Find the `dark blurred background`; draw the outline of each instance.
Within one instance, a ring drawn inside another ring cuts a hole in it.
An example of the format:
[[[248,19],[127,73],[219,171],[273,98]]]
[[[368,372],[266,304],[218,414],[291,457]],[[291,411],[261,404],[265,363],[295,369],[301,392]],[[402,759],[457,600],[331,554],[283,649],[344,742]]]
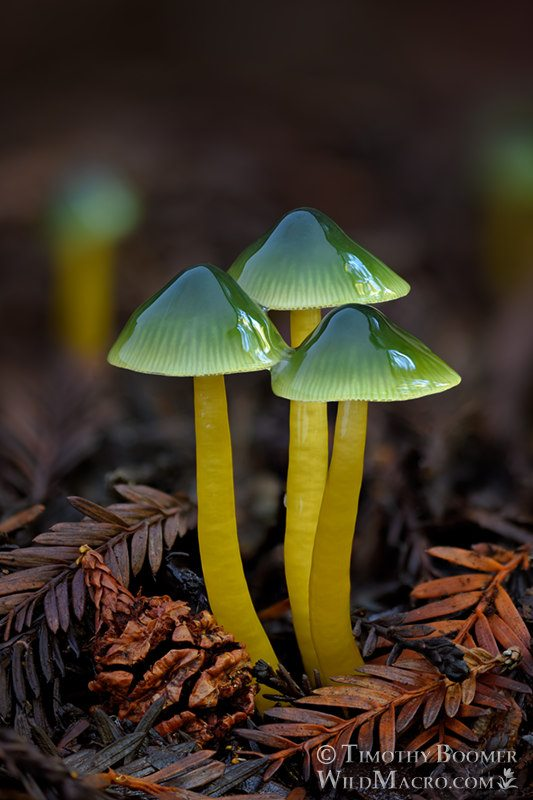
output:
[[[372,577],[377,580],[385,546],[391,549],[393,572],[428,540],[481,539],[503,530],[518,544],[532,527],[533,282],[533,9],[530,3],[361,2],[177,2],[29,0],[3,4],[0,38],[3,119],[0,129],[0,309],[4,466],[0,498],[4,515],[31,502],[48,502],[47,523],[64,514],[64,495],[78,492],[109,503],[111,483],[124,478],[195,491],[190,382],[119,374],[103,364],[89,384],[83,363],[67,368],[52,334],[53,255],[45,222],[59,185],[76,171],[104,167],[127,180],[143,203],[139,223],[117,247],[114,324],[117,331],[133,308],[185,266],[205,260],[226,268],[241,249],[290,209],[304,204],[321,209],[412,284],[411,295],[382,309],[421,338],[464,376],[460,387],[441,396],[371,409],[364,504],[359,526],[361,552],[355,568],[365,572],[369,604]],[[258,583],[269,559],[279,566],[287,434],[287,404],[270,396],[267,373],[229,379],[243,548],[257,566]],[[276,321],[286,333],[286,320],[278,314]]]

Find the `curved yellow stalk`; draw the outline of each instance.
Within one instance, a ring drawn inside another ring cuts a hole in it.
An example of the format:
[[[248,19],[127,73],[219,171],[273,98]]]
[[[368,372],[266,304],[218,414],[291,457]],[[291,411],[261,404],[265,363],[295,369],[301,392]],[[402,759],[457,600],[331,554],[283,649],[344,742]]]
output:
[[[96,243],[89,245],[67,242],[58,242],[54,249],[54,323],[58,337],[66,348],[89,360],[99,359],[109,344],[113,321],[113,247],[107,243]]]
[[[350,615],[350,561],[362,479],[367,418],[367,403],[362,401],[339,402],[332,457],[317,529],[310,580],[310,614],[312,635],[319,662],[322,682],[328,684],[330,676],[349,674],[362,664],[362,659],[353,636]]]
[[[318,669],[318,663],[311,635],[309,616],[309,585],[314,539],[327,475],[328,459],[328,440],[327,403],[291,401],[290,406],[290,434],[287,497],[286,527],[284,551],[286,576],[294,626],[306,673],[313,680],[313,670]],[[293,348],[302,342],[321,320],[320,309],[291,312],[291,343]]]
[[[195,426],[196,430],[198,519],[198,535],[203,574],[211,608],[216,620],[245,645],[253,661],[263,659],[275,668],[279,662],[256,613],[249,593],[240,553],[236,523],[231,443],[224,376],[194,377]],[[258,707],[265,707],[269,704],[258,696]]]

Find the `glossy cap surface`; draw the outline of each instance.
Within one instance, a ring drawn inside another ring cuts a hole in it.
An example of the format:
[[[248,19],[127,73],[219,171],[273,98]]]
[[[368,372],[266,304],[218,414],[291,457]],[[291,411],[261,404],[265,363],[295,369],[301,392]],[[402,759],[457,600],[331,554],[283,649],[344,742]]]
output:
[[[286,346],[277,330],[260,307],[223,271],[211,265],[197,265],[182,272],[134,312],[109,353],[108,360],[112,365],[140,372],[173,376],[193,376],[234,373],[270,369],[284,353]]]
[[[288,213],[264,236],[241,253],[228,271],[255,301],[267,308],[291,310],[311,308],[326,308],[352,302],[373,303],[391,300],[404,296],[409,292],[409,284],[380,261],[348,237],[334,222],[321,212],[310,208],[301,208]]]
[[[349,400],[384,401],[406,400],[444,391],[458,384],[461,377],[449,367],[419,340],[387,319],[381,312],[368,306],[352,304],[336,309],[328,314],[313,333],[295,350],[290,351],[272,370],[272,386],[275,394],[293,400],[323,402]]]

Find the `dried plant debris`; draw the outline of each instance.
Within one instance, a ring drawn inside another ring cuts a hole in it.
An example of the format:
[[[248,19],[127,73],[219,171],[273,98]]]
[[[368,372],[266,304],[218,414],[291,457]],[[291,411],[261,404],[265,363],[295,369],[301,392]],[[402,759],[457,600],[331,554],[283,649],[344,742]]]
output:
[[[187,603],[167,597],[134,597],[113,575],[98,553],[86,548],[81,560],[84,576],[96,609],[96,634],[94,642],[94,656],[97,674],[88,688],[107,697],[107,706],[118,712],[119,718],[138,722],[154,703],[161,701],[161,718],[155,729],[162,735],[182,730],[201,744],[225,737],[235,724],[242,724],[253,711],[256,688],[247,651],[216,623],[208,611],[192,614]]]
[[[52,757],[48,754],[44,754],[30,742],[17,736],[13,731],[0,728],[0,781],[3,800],[64,800],[103,800],[103,796],[98,790],[78,779],[61,759]]]
[[[402,657],[394,667],[376,663],[366,664],[356,675],[336,677],[336,685],[316,689],[312,695],[297,701],[297,706],[272,708],[266,714],[279,721],[262,725],[258,730],[240,729],[239,733],[249,740],[276,749],[265,775],[271,777],[288,757],[300,753],[304,755],[304,778],[309,779],[312,764],[316,770],[322,768],[316,757],[317,748],[330,743],[340,754],[334,768],[339,768],[346,751],[340,746],[356,739],[360,750],[394,751],[397,738],[410,728],[411,735],[401,737],[404,750],[425,750],[428,760],[436,758],[437,744],[448,744],[455,749],[467,749],[480,740],[471,722],[495,709],[506,711],[514,709],[514,701],[507,690],[529,693],[530,687],[494,672],[507,663],[507,657],[493,657],[479,647],[467,653],[470,670],[469,678],[462,683],[453,683],[422,657],[414,654],[407,658]],[[332,713],[331,707],[359,711],[347,719]]]
[[[518,578],[525,577],[530,565],[530,550],[525,546],[513,551],[494,545],[474,545],[472,551],[451,547],[432,547],[427,552],[431,556],[468,571],[435,579],[418,584],[411,593],[412,599],[425,601],[422,605],[402,615],[396,615],[389,640],[386,627],[377,625],[376,630],[379,635],[373,635],[369,644],[368,639],[364,651],[368,657],[377,649],[395,644],[394,655],[409,644],[409,640],[418,637],[418,642],[411,648],[421,652],[441,669],[446,672],[446,658],[441,666],[429,650],[437,652],[444,636],[451,645],[462,645],[468,648],[479,646],[495,656],[509,648],[516,648],[521,653],[520,668],[529,675],[533,675],[533,659],[530,652],[531,638],[529,631],[507,589]]]
[[[38,518],[42,514],[45,509],[45,506],[41,504],[35,504],[21,510],[0,521],[0,534],[6,535],[18,530],[23,527],[30,524]]]
[[[80,751],[73,757],[62,758],[58,755],[44,754],[33,744],[7,729],[0,729],[0,779],[3,800],[103,800],[108,788],[114,789],[113,796],[130,797],[159,797],[171,800],[205,800],[212,795],[211,788],[225,776],[226,764],[214,758],[213,750],[191,751],[189,744],[171,745],[165,748],[145,747],[143,756],[124,764],[130,754],[138,748],[143,734],[128,734],[115,743],[113,755],[108,755],[110,747],[97,751]],[[240,800],[272,800],[273,795],[266,791],[259,794],[238,794]],[[206,786],[210,795],[197,792]]]
[[[75,497],[70,502],[86,516],[80,522],[59,524],[36,538],[30,547],[0,551],[0,563],[8,573],[0,577],[0,604],[4,642],[0,647],[0,712],[4,724],[12,724],[27,740],[33,738],[61,767],[75,791],[117,791],[124,796],[169,796],[192,800],[237,791],[261,771],[268,782],[282,765],[294,771],[291,756],[303,757],[305,780],[318,768],[317,747],[332,743],[342,759],[342,745],[354,741],[364,750],[418,749],[433,759],[439,743],[463,750],[490,746],[511,747],[519,740],[523,698],[531,693],[527,683],[508,672],[521,670],[527,680],[533,675],[529,632],[518,608],[528,609],[529,554],[526,547],[510,550],[492,545],[477,545],[471,550],[449,547],[430,548],[427,558],[443,565],[443,574],[417,585],[411,593],[416,607],[386,616],[359,619],[356,626],[369,661],[355,675],[335,677],[334,684],[312,690],[306,681],[300,686],[283,667],[276,674],[259,662],[255,672],[285,704],[269,710],[263,725],[243,727],[253,709],[254,684],[246,651],[201,608],[192,612],[189,603],[164,596],[134,596],[129,587],[132,576],[159,575],[173,542],[195,524],[195,508],[184,495],[168,495],[145,486],[116,486],[124,501],[105,508]],[[87,623],[94,616],[92,651],[96,673],[90,687],[101,695],[108,711],[118,714],[116,723],[97,705],[91,723],[83,712],[66,708],[60,700],[62,681],[74,657],[87,650]],[[204,744],[225,741],[235,724],[255,752],[253,758],[228,765],[216,760],[212,751],[195,751],[195,741],[178,742],[160,737],[172,733]],[[76,794],[51,794],[48,787],[18,784],[19,776],[9,773],[23,797],[84,797]],[[148,752],[155,742],[168,754],[165,761],[150,760]],[[58,755],[50,741],[54,717]],[[267,797],[269,784],[265,783],[258,796]],[[83,779],[67,776],[75,770]]]
[[[7,725],[14,721],[18,730],[28,715],[42,727],[47,726],[47,716],[55,717],[58,710],[58,681],[65,673],[64,661],[68,650],[79,657],[78,628],[86,612],[87,592],[82,569],[76,562],[80,546],[88,545],[101,555],[114,577],[127,587],[131,575],[137,575],[145,565],[155,576],[162,564],[164,552],[172,548],[176,539],[195,525],[196,509],[185,495],[171,495],[143,486],[118,485],[115,489],[126,501],[104,508],[81,498],[71,498],[71,503],[86,516],[80,522],[57,523],[51,530],[36,537],[30,547],[0,551],[0,566],[13,571],[0,577],[0,625],[4,641],[0,646],[0,716]]]
[[[32,623],[34,613],[42,602],[49,629],[55,634],[60,628],[67,632],[72,616],[81,620],[85,606],[85,590],[82,572],[76,565],[80,546],[87,545],[101,553],[112,572],[127,588],[131,574],[137,575],[148,561],[153,574],[157,574],[162,562],[164,551],[170,549],[178,536],[183,536],[195,523],[195,508],[184,495],[171,495],[143,486],[116,485],[115,490],[128,501],[104,508],[81,498],[70,498],[71,504],[87,516],[79,522],[57,523],[51,530],[36,537],[30,547],[0,551],[0,566],[14,571],[0,578],[0,614],[4,615],[0,622],[4,630],[4,638],[8,638],[12,628],[18,633]]]
[[[269,696],[278,699],[282,698],[291,701],[305,696],[311,692],[311,686],[306,675],[303,676],[302,685],[299,685],[285,667],[280,663],[275,670],[270,664],[260,659],[254,666],[254,673],[259,682],[275,690],[275,694]]]
[[[114,415],[111,399],[106,394],[101,376],[97,373],[81,369],[79,365],[67,360],[59,360],[51,364],[47,363],[43,371],[31,375],[15,372],[5,382],[6,391],[0,409],[0,505],[3,498],[13,503],[19,497],[34,503],[46,499],[57,482],[90,455],[97,447],[103,431]]]
[[[465,662],[462,649],[446,636],[439,636],[431,625],[417,624],[408,625],[401,623],[405,615],[381,615],[376,618],[369,620],[358,618],[354,627],[354,634],[358,639],[366,628],[367,633],[362,653],[365,658],[373,655],[377,647],[393,645],[387,657],[387,664],[392,665],[404,650],[408,649],[422,654],[444,674],[451,679],[457,681],[461,680],[468,675],[468,668]]]
[[[499,734],[505,731],[503,746],[512,747],[516,741],[522,717],[517,701],[532,692],[528,684],[501,673],[518,668],[531,677],[530,634],[505,586],[511,586],[516,573],[529,569],[529,551],[523,547],[515,551],[481,544],[471,551],[442,547],[431,548],[429,554],[468,571],[421,583],[412,592],[413,598],[426,601],[416,609],[395,617],[393,626],[378,625],[373,640],[374,658],[353,675],[333,677],[334,685],[317,688],[306,697],[294,698],[291,705],[275,707],[265,712],[271,720],[257,729],[239,729],[238,733],[250,741],[274,751],[264,777],[270,777],[291,757],[299,753],[304,759],[304,779],[323,767],[317,758],[318,748],[326,744],[334,746],[339,758],[332,767],[339,768],[346,754],[343,744],[356,741],[360,750],[422,750],[429,761],[435,760],[439,745],[446,744],[457,750],[474,749],[489,741],[493,733],[493,721],[497,718]],[[435,651],[452,652],[459,655],[463,666],[456,678],[450,677],[447,658],[435,659]],[[432,641],[439,645],[433,649],[428,646]],[[289,700],[287,692],[283,692],[283,700]],[[394,651],[394,664],[388,662]]]

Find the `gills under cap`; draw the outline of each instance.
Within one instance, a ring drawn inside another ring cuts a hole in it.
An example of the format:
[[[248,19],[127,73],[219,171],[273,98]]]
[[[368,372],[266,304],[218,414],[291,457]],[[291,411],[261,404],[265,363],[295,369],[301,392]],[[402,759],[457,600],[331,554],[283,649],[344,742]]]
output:
[[[183,271],[133,313],[109,353],[108,360],[112,365],[140,372],[173,376],[197,376],[234,373],[270,369],[285,352],[286,346],[277,330],[260,307],[252,301],[237,283],[223,271],[211,265],[197,265]]]
[[[285,310],[332,307],[351,302],[374,303],[392,300],[406,295],[410,289],[409,284],[379,260],[348,237],[336,223],[319,211],[309,208],[300,208],[287,213],[269,232],[242,252],[231,266],[229,272],[252,298],[266,308]]]
[[[291,400],[328,402],[349,400],[382,401],[406,400],[444,391],[458,384],[462,378],[419,340],[387,319],[380,311],[365,305],[350,304],[330,312],[308,338],[295,350],[289,351],[272,370],[272,385],[274,393]]]

